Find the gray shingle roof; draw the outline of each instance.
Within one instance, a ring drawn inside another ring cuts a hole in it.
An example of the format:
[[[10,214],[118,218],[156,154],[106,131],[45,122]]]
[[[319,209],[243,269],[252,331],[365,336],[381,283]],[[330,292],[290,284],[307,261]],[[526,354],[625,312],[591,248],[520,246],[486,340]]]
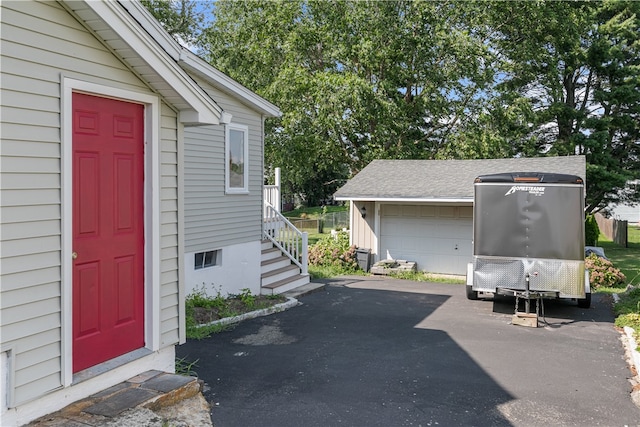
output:
[[[473,199],[473,181],[479,175],[507,172],[540,172],[576,175],[586,180],[586,161],[584,156],[565,156],[558,157],[464,160],[374,160],[335,193],[334,197],[339,200],[357,199],[363,200],[413,199],[417,200],[452,199]]]

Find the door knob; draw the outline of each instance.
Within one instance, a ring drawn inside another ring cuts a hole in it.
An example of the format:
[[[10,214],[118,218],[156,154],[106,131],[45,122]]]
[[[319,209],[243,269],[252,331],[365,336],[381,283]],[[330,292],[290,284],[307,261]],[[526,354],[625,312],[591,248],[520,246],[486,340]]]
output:
[[[77,252],[74,251],[72,254],[72,259],[75,259],[73,260],[77,259],[78,255]]]

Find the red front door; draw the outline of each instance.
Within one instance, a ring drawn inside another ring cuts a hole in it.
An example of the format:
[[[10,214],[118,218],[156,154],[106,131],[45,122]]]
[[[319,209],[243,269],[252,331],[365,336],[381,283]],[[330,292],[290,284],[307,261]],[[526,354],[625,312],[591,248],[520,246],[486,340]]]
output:
[[[74,93],[73,98],[73,313],[73,373],[82,370],[144,346],[144,109],[143,105],[82,94]]]

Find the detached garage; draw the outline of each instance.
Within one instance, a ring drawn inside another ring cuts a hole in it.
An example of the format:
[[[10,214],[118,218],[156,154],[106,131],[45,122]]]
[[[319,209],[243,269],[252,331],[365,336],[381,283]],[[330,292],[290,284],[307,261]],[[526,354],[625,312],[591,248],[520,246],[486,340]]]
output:
[[[373,262],[388,259],[415,261],[419,270],[435,273],[461,275],[466,274],[466,264],[472,260],[473,183],[476,176],[504,172],[542,172],[571,174],[586,178],[586,162],[584,156],[466,160],[374,160],[334,194],[336,201],[350,201],[350,224],[351,242],[360,248],[371,249]]]

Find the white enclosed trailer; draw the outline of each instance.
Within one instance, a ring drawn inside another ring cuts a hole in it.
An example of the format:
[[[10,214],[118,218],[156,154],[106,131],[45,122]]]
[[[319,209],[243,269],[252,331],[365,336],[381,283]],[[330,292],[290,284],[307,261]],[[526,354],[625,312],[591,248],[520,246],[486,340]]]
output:
[[[478,292],[503,293],[528,297],[530,291],[539,297],[576,299],[580,307],[586,308],[590,307],[591,295],[584,257],[584,186],[582,178],[572,175],[530,172],[484,175],[476,178],[474,186],[473,239],[473,262],[468,265],[466,293],[469,299],[478,299]]]

